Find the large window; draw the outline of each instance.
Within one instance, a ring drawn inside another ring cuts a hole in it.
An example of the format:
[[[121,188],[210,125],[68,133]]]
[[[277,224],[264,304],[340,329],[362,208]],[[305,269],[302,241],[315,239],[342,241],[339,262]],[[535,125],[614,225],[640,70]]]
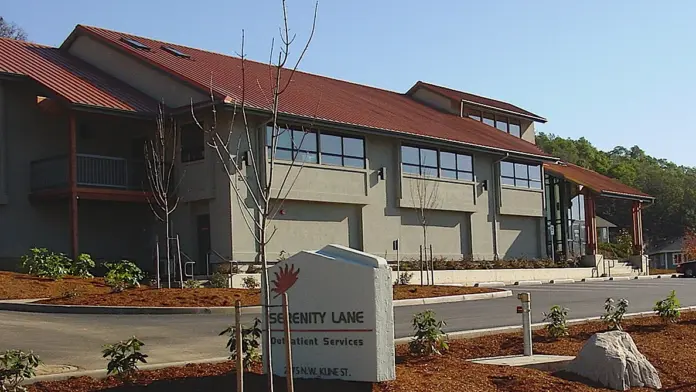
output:
[[[473,158],[469,155],[433,149],[406,146],[402,146],[401,152],[403,172],[418,175],[456,179],[469,181],[473,181]]]
[[[289,161],[296,160],[301,162],[314,163],[360,168],[365,168],[365,160],[364,139],[332,134],[325,134],[318,131],[308,131],[286,128],[279,128],[277,138],[276,159]],[[273,127],[267,127],[266,144],[270,154],[273,132]]]
[[[521,137],[521,123],[519,119],[513,118],[506,116],[492,113],[475,109],[466,109],[466,116],[474,120],[481,122],[517,137]]]
[[[500,165],[501,171],[501,183],[504,185],[535,189],[542,189],[541,168],[539,165],[530,165],[503,161]]]
[[[181,140],[181,162],[190,162],[204,159],[204,147],[205,145],[204,132],[194,123],[181,126],[181,132],[180,136]]]

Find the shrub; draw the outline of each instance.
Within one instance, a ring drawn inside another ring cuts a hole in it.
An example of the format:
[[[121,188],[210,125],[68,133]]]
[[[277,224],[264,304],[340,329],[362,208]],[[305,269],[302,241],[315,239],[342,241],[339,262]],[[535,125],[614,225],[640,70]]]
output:
[[[110,286],[114,292],[119,292],[129,288],[138,287],[141,279],[143,279],[144,275],[142,271],[138,266],[131,262],[123,259],[121,262],[116,262],[104,263],[104,265],[108,270],[105,276],[105,283]]]
[[[419,355],[424,355],[428,356],[434,354],[440,355],[449,349],[447,340],[447,336],[441,329],[447,324],[443,321],[435,319],[436,313],[430,309],[425,311],[414,315],[412,323],[414,329],[415,335],[409,344],[409,349],[412,354]]]
[[[546,329],[549,335],[550,336],[555,339],[568,335],[567,322],[568,309],[557,305],[553,305],[548,313],[544,313],[544,321],[550,323],[546,325]]]
[[[183,283],[184,288],[191,289],[195,289],[202,288],[204,283],[199,280],[191,279],[184,281],[184,285]]]
[[[243,287],[247,289],[256,289],[260,286],[259,285],[258,281],[252,276],[248,276],[243,278]]]
[[[261,267],[253,264],[249,265],[248,264],[246,271],[245,271],[247,274],[260,273],[261,269]]]
[[[78,256],[77,260],[72,261],[69,268],[69,274],[73,276],[84,278],[89,278],[94,277],[89,270],[95,268],[95,263],[92,259],[90,255],[83,253]]]
[[[0,355],[0,391],[6,392],[27,391],[21,384],[24,380],[29,379],[35,376],[35,370],[41,363],[40,358],[31,352],[27,353],[20,350],[8,350]]]
[[[213,288],[227,288],[228,286],[228,277],[219,272],[215,272],[211,277],[210,282],[210,286]]]
[[[601,318],[604,322],[608,324],[609,329],[614,330],[623,331],[621,323],[629,305],[629,301],[625,298],[621,298],[617,305],[612,298],[608,298],[605,302],[605,314]]]
[[[147,363],[146,359],[148,356],[140,352],[142,346],[145,344],[134,336],[129,339],[113,344],[105,345],[102,352],[104,358],[108,358],[107,373],[109,375],[116,374],[121,380],[129,380],[138,369],[137,363]]]
[[[658,316],[660,316],[663,321],[667,323],[676,323],[679,318],[681,314],[679,309],[680,303],[678,299],[674,290],[672,290],[669,296],[666,298],[657,302],[653,310],[655,311]]]
[[[398,277],[395,283],[395,284],[400,285],[405,285],[409,284],[413,276],[413,273],[403,272],[401,272]]]
[[[69,259],[63,254],[57,254],[49,251],[45,248],[31,248],[29,254],[21,256],[21,263],[22,267],[28,274],[40,277],[44,277],[56,280],[57,279],[61,279],[69,273]]]
[[[257,318],[255,318],[253,326],[248,328],[243,326],[241,327],[243,359],[243,366],[248,370],[254,362],[259,362],[261,358],[260,347],[261,330],[259,326],[262,321]],[[234,326],[230,326],[219,334],[219,336],[228,335],[229,339],[226,346],[230,352],[230,360],[236,360],[238,355],[237,350],[236,330]]]

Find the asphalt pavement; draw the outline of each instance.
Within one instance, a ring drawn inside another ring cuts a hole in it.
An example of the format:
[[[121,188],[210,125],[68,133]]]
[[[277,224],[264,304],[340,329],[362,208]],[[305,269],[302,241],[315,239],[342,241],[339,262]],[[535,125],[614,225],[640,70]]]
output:
[[[234,321],[230,315],[81,315],[4,312],[0,313],[0,351],[13,348],[35,351],[47,364],[75,366],[87,370],[104,368],[106,364],[100,353],[102,345],[119,341],[135,335],[146,343],[144,350],[150,357],[148,363],[198,360],[226,356],[225,339],[217,334]],[[533,322],[542,322],[544,311],[556,304],[570,308],[569,318],[582,318],[602,315],[604,301],[608,297],[629,299],[629,312],[651,311],[656,301],[667,296],[674,289],[683,306],[696,306],[696,279],[656,279],[650,280],[615,281],[516,287],[506,287],[516,293],[510,298],[420,306],[395,307],[395,337],[405,337],[411,334],[411,318],[414,313],[430,308],[447,322],[447,332],[517,325],[522,322],[515,309],[519,303],[515,294],[523,291],[530,292],[532,297]],[[255,315],[246,315],[247,322]]]

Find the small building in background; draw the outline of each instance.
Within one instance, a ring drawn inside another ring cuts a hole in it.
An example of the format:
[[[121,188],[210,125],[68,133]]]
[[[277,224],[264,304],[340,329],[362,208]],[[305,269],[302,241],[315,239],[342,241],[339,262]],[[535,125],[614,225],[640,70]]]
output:
[[[668,269],[675,269],[677,264],[681,263],[682,261],[686,261],[686,256],[683,251],[683,244],[684,238],[680,237],[661,244],[653,249],[649,253],[651,268]]]

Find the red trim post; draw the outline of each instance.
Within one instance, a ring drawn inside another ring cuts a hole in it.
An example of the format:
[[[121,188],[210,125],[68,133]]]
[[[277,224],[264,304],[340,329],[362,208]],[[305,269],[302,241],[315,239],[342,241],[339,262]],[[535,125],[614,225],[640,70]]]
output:
[[[69,113],[69,151],[68,158],[69,190],[70,188],[69,197],[70,231],[71,251],[73,259],[76,259],[79,253],[78,220],[78,214],[77,175],[77,151],[76,122],[74,110]]]
[[[585,210],[585,219],[586,241],[586,255],[597,255],[597,236],[596,213],[596,208],[594,196],[590,191],[584,192]]]
[[[638,201],[634,201],[632,207],[632,225],[633,233],[632,231],[633,247],[634,247],[633,252],[634,255],[643,255],[643,250],[644,246],[643,237],[642,214],[642,202]]]

